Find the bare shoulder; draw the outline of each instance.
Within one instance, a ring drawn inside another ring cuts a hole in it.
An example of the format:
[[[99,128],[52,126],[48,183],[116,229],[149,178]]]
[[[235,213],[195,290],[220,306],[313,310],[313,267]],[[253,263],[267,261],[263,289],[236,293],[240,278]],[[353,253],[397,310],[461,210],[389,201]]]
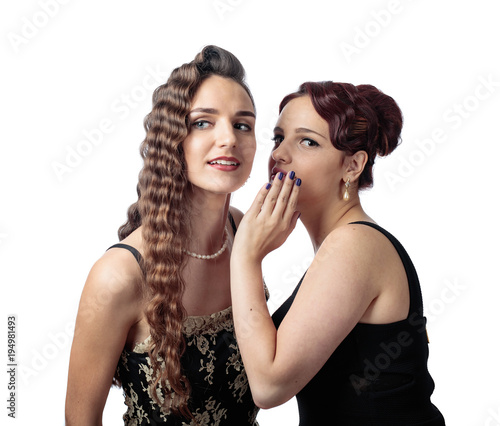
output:
[[[341,226],[333,230],[325,239],[321,247],[326,249],[341,246],[344,250],[349,249],[361,254],[368,251],[379,250],[388,245],[391,245],[386,236],[373,227],[358,223],[353,223]]]
[[[233,218],[236,224],[236,226],[238,226],[242,219],[244,215],[240,210],[232,206],[229,206],[229,212]]]
[[[362,321],[375,323],[392,322],[406,317],[408,309],[409,299],[407,278],[405,269],[397,250],[388,238],[376,228],[362,224],[349,224],[338,228],[329,234],[318,251],[311,267],[318,271],[318,275],[326,277],[334,277],[338,280],[346,279],[352,288],[358,287],[360,293],[367,293],[378,300],[364,314]]]
[[[386,236],[376,229],[363,224],[353,223],[341,226],[335,229],[325,238],[316,255],[313,264],[317,267],[327,270],[334,268],[338,270],[339,267],[360,278],[366,278],[368,274],[372,274],[375,269],[380,269],[390,259],[394,256],[395,252],[394,248]]]
[[[322,243],[317,253],[332,254],[334,249],[336,255],[340,255],[348,250],[353,250],[356,252],[366,249],[368,245],[375,243],[377,239],[377,231],[370,227],[365,225],[353,223],[341,226],[335,229],[328,234]]]
[[[98,261],[94,265],[89,275],[95,285],[110,292],[123,301],[129,299],[136,300],[140,293],[143,275],[140,265],[132,252],[122,247],[112,247],[106,251]],[[127,245],[136,250],[137,250],[142,257],[142,234],[141,227],[131,233],[131,234],[119,243]]]
[[[83,290],[81,303],[92,303],[95,307],[102,306],[103,308],[107,306],[109,310],[122,309],[130,309],[130,314],[134,311],[133,306],[137,305],[141,292],[142,273],[139,265],[133,255],[129,251],[122,248],[113,248],[103,254],[101,258],[97,260],[91,269]]]

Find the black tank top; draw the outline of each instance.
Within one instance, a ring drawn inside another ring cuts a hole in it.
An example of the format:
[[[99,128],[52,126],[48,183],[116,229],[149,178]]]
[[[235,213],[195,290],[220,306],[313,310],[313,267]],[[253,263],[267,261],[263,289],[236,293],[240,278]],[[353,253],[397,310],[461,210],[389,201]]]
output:
[[[402,321],[386,324],[368,324],[358,323],[333,353],[319,372],[297,395],[301,426],[334,424],[340,426],[352,425],[359,426],[400,426],[404,425],[441,426],[445,424],[444,419],[439,411],[429,400],[434,388],[434,383],[427,369],[428,345],[426,330],[426,319],[423,315],[423,307],[421,291],[416,271],[405,249],[392,235],[376,224],[365,222],[354,222],[372,227],[384,234],[395,247],[403,263],[409,284],[410,306],[408,317]],[[273,315],[273,320],[277,329],[293,302],[302,282],[303,277],[290,297]]]

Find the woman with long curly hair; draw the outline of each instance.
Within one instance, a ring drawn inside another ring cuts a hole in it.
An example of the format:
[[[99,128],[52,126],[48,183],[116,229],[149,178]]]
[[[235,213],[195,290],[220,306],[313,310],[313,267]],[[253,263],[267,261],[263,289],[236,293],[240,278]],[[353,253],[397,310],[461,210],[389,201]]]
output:
[[[444,426],[443,416],[430,400],[435,385],[427,368],[428,346],[421,291],[416,271],[407,253],[397,239],[371,219],[361,206],[358,191],[373,185],[372,169],[376,157],[390,154],[398,146],[402,125],[402,114],[395,100],[369,84],[356,86],[346,83],[322,82],[303,84],[297,92],[285,97],[280,106],[280,116],[274,130],[274,148],[269,161],[269,175],[273,182],[264,186],[240,224],[231,257],[231,288],[236,333],[254,399],[259,407],[268,408],[278,405],[297,395],[301,426],[334,424],[364,426],[414,425]],[[261,289],[261,262],[264,256],[281,245],[295,226],[299,215],[310,237],[315,253],[312,263],[292,294],[271,317]]]
[[[230,294],[229,266],[232,243],[242,213],[229,206],[230,194],[243,185],[249,176],[256,148],[254,102],[245,81],[245,72],[237,58],[229,52],[215,46],[206,46],[192,61],[174,70],[166,83],[154,90],[152,111],[145,119],[146,136],[140,148],[144,164],[139,176],[138,201],[128,209],[128,220],[119,230],[120,243],[112,246],[92,268],[83,290],[77,317],[70,361],[66,402],[66,420],[68,425],[97,425],[102,423],[102,414],[111,384],[122,384],[128,409],[124,416],[125,425],[161,424],[176,425],[256,425],[257,410],[252,399],[234,335]]]

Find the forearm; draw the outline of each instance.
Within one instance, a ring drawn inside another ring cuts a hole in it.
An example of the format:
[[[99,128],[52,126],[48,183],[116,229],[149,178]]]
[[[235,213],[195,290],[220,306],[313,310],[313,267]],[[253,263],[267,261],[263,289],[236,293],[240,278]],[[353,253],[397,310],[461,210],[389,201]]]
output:
[[[231,292],[236,335],[249,381],[254,401],[260,408],[269,408],[280,404],[293,397],[295,390],[288,380],[296,374],[290,367],[288,359],[290,353],[287,349],[286,340],[279,342],[278,334],[267,308],[263,286],[261,262],[268,253],[281,246],[295,226],[299,215],[295,210],[300,185],[295,185],[291,173],[285,180],[282,175],[274,180],[272,186],[266,185],[262,187],[252,205],[242,220],[232,248],[231,261]]]
[[[105,352],[100,353],[90,350],[83,350],[81,347],[82,343],[78,338],[78,330],[75,332],[76,338],[73,344],[70,360],[65,407],[66,426],[80,426],[101,425],[104,408],[111,385],[112,377],[111,378],[112,371],[110,366],[114,363],[105,358]]]
[[[89,397],[88,393],[81,392],[80,390],[75,388],[75,385],[70,377],[68,385],[65,408],[65,426],[97,426],[102,425],[102,415],[104,406]],[[83,384],[80,388],[84,387]]]
[[[275,367],[277,332],[268,310],[263,287],[261,263],[255,260],[253,261],[243,254],[233,253],[231,261],[231,288],[233,311],[236,336],[254,399],[258,406],[265,408],[284,402],[278,395],[279,380],[277,376]]]

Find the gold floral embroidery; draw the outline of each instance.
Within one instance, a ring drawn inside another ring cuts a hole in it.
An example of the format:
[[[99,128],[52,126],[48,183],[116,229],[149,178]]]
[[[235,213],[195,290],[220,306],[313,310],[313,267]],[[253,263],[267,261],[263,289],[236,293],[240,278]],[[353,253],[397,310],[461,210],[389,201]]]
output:
[[[199,359],[199,379],[205,381],[208,387],[228,375],[226,395],[232,394],[233,399],[231,410],[239,408],[233,404],[244,404],[238,409],[245,408],[244,418],[248,415],[248,425],[259,426],[255,420],[258,410],[252,403],[248,382],[234,334],[234,327],[232,319],[232,309],[229,307],[219,312],[205,316],[190,316],[185,321],[183,327],[187,347],[193,348],[198,355],[193,359]],[[125,424],[129,426],[147,424],[155,424],[155,420],[170,423],[170,408],[163,409],[154,402],[149,384],[154,381],[153,373],[148,354],[152,339],[148,337],[145,341],[136,344],[132,352],[123,351],[118,368],[140,377],[134,380],[134,384],[127,380],[125,400],[128,410],[124,416]],[[181,424],[187,426],[219,426],[228,422],[228,407],[222,406],[222,402],[218,398],[218,394],[212,393],[207,395],[207,399],[197,399],[192,413],[194,417],[193,421],[173,420],[173,424]],[[167,381],[167,388],[163,390],[160,386],[156,391],[161,402],[170,395],[171,389]],[[225,359],[225,370],[216,372],[216,363],[218,355]],[[148,407],[143,407],[141,401],[147,401]],[[217,348],[224,348],[222,353],[216,353]],[[139,399],[136,391],[140,393],[142,399]],[[145,394],[150,397],[144,399]],[[226,344],[220,347],[221,342]]]
[[[214,335],[223,330],[232,331],[234,327],[232,319],[232,308],[231,306],[223,310],[209,315],[201,316],[190,316],[185,319],[183,326],[183,331],[186,337],[204,334]]]
[[[205,359],[202,358],[200,361],[201,366],[199,370],[200,372],[204,370],[209,374],[203,379],[212,385],[214,380],[212,380],[215,369],[214,363],[215,359],[215,351],[210,349],[210,341],[203,335],[198,336],[194,336],[188,340],[187,345],[190,346],[194,345],[204,356],[205,354]],[[211,339],[213,345],[216,345],[215,334]]]
[[[231,367],[235,370],[240,372],[233,383],[228,382],[229,388],[233,390],[233,396],[237,398],[237,402],[242,402],[243,395],[247,392],[248,388],[248,379],[245,373],[240,354],[238,346],[233,344],[229,347],[235,351],[232,355],[228,360],[226,370],[226,374],[230,373],[229,372],[229,368]],[[236,395],[239,390],[239,396]]]
[[[149,424],[148,416],[143,407],[138,405],[138,396],[136,392],[132,389],[132,384],[130,384],[130,396],[126,395],[125,400],[126,405],[128,406],[128,410],[126,414],[131,420],[127,425],[135,426],[141,423],[145,418]]]
[[[227,418],[227,409],[221,408],[219,402],[216,406],[216,401],[214,401],[212,395],[207,401],[205,405],[205,411],[200,413],[200,408],[197,409],[195,413],[193,413],[195,419],[188,424],[183,422],[183,425],[190,426],[219,426],[222,419]]]

